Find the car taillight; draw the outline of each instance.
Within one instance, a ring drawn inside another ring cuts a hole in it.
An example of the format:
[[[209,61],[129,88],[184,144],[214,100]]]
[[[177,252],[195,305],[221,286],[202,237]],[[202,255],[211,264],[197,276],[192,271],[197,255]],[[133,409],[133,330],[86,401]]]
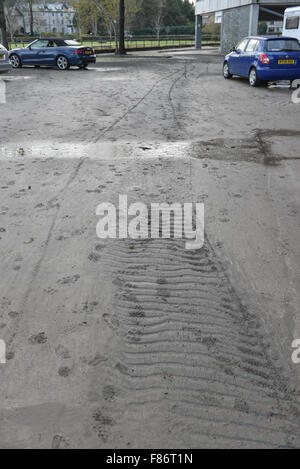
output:
[[[260,53],[259,60],[262,64],[268,65],[270,64],[270,60],[268,56],[266,54],[262,53],[261,55]]]
[[[76,53],[74,54],[79,54],[83,53],[83,49],[78,49],[74,51]]]

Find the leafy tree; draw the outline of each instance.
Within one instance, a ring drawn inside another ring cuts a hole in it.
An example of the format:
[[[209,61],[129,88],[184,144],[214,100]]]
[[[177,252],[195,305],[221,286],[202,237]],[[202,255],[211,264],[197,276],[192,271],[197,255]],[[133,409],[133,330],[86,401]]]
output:
[[[99,21],[103,21],[109,34],[114,36],[116,45],[116,51],[119,52],[119,36],[120,28],[119,30],[120,18],[120,0],[71,0],[72,5],[76,8],[76,22],[81,35],[83,31],[87,32],[90,28],[91,21],[96,21],[95,28],[96,30],[96,25]],[[135,17],[141,5],[141,0],[125,0],[124,4],[125,12],[126,24],[129,25]]]
[[[195,20],[194,15],[194,5],[188,0],[164,0],[163,15],[161,21],[162,27],[182,26],[186,25],[193,24]],[[155,30],[157,28],[153,28],[153,24],[157,24],[158,8],[158,0],[142,0],[142,5],[140,11],[139,11],[134,25],[136,29],[142,29],[150,27]]]
[[[115,38],[116,50],[117,53],[119,49],[118,34],[119,12],[119,0],[92,0],[97,10],[99,15],[100,15],[107,26],[108,29],[112,30]]]
[[[182,11],[185,21],[190,22],[188,23],[194,24],[195,22],[195,9],[194,4],[193,4],[188,0],[184,0],[182,4]]]
[[[169,0],[166,4],[166,11],[165,13],[164,24],[170,26],[182,24],[184,23],[184,19],[182,9],[182,0]]]
[[[258,29],[258,34],[261,35],[265,35],[267,33],[268,27],[266,23],[264,22],[260,23],[259,22]]]
[[[78,29],[79,37],[84,33],[88,33],[92,32],[93,34],[97,35],[98,29],[98,23],[100,18],[100,14],[95,4],[94,0],[74,0],[70,2],[76,9],[75,23]]]

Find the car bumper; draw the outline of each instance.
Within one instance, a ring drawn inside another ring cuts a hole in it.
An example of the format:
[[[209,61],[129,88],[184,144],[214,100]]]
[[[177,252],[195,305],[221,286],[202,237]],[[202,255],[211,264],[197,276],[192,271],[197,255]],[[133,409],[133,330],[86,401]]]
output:
[[[300,68],[277,69],[265,68],[257,68],[257,71],[259,79],[265,81],[273,81],[288,80],[293,81],[297,79],[300,79]]]
[[[12,68],[12,67],[9,61],[3,61],[5,62],[0,62],[0,73],[7,72],[11,70]]]
[[[82,65],[95,64],[96,62],[96,56],[92,56],[88,55],[87,56],[72,58],[74,59],[70,60],[70,64],[73,65],[79,66]]]

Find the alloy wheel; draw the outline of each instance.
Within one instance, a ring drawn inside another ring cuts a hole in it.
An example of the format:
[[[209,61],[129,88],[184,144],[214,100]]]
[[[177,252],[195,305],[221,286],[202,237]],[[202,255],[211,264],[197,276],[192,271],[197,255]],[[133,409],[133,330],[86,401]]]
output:
[[[257,74],[255,69],[252,69],[249,76],[249,81],[251,86],[255,86],[257,83]]]
[[[67,59],[65,57],[61,56],[62,57],[58,57],[57,61],[57,65],[60,70],[67,70],[69,67],[69,63]]]
[[[13,55],[10,57],[10,61],[13,68],[19,68],[20,66],[20,60],[18,56],[17,55]]]

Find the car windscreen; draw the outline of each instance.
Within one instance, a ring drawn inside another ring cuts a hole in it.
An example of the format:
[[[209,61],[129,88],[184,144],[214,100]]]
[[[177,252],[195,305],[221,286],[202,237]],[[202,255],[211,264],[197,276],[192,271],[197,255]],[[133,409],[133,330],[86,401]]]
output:
[[[266,50],[269,52],[292,51],[299,51],[300,53],[300,46],[299,42],[295,39],[276,39],[274,40],[268,40],[266,44]]]
[[[67,46],[80,46],[80,43],[76,42],[78,41],[72,40],[66,40],[65,43]]]

